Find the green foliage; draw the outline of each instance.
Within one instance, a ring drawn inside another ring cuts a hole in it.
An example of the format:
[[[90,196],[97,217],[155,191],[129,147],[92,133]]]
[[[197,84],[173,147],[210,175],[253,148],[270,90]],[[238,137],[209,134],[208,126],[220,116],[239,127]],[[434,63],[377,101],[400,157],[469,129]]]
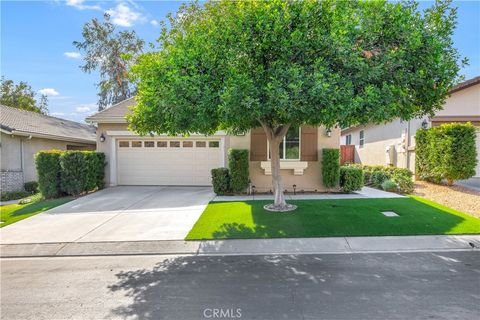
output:
[[[7,201],[21,199],[30,196],[31,194],[30,192],[21,190],[23,191],[14,191],[1,193],[0,200],[3,201]]]
[[[47,104],[48,106],[48,101],[47,96],[41,94],[39,100],[35,99],[37,94],[33,91],[31,87],[27,82],[21,81],[16,85],[12,80],[6,79],[2,76],[0,83],[0,104],[11,107],[44,114],[48,114]]]
[[[98,105],[100,111],[109,105],[117,103],[131,97],[135,91],[135,85],[129,80],[127,71],[137,55],[142,52],[144,41],[140,39],[134,31],[124,30],[126,31],[116,32],[114,24],[110,21],[110,17],[106,12],[102,23],[96,17],[84,25],[82,33],[83,41],[74,41],[73,44],[76,48],[85,52],[83,57],[85,64],[80,68],[85,72],[90,73],[93,71],[99,71],[101,80],[98,84],[99,92],[98,94],[99,98]]]
[[[421,179],[438,182],[446,178],[451,184],[455,180],[467,179],[475,175],[475,168],[477,164],[477,152],[475,144],[476,135],[475,128],[471,123],[466,124],[446,124],[428,129],[422,129],[417,131],[416,136],[416,170]]]
[[[364,181],[366,185],[370,185],[376,188],[381,188],[382,183],[386,180],[391,180],[397,184],[397,191],[403,193],[409,193],[413,192],[414,184],[412,178],[413,174],[409,169],[390,166],[369,166],[367,165],[363,166],[360,164],[352,164],[351,166],[363,169],[364,175]]]
[[[323,183],[326,188],[333,188],[339,186],[340,176],[340,154],[339,149],[322,149],[322,177]]]
[[[73,151],[66,151],[61,154],[60,158],[61,172],[61,190],[65,193],[69,195],[78,195],[84,191],[84,187],[86,183],[87,168],[85,158],[83,152]]]
[[[247,150],[230,149],[228,155],[229,162],[228,165],[230,176],[230,182],[231,190],[236,193],[243,192],[248,187],[249,181],[249,154]]]
[[[223,195],[231,192],[230,181],[230,177],[229,170],[226,168],[216,168],[211,170],[212,178],[212,183],[214,191],[217,195]]]
[[[104,178],[105,156],[103,153],[88,151],[62,151],[56,150],[54,151],[42,151],[36,154],[37,172],[39,179],[39,188],[41,193],[47,198],[59,197],[63,194],[76,195],[104,187]]]
[[[35,155],[35,160],[38,179],[39,189],[45,198],[52,198],[57,197],[61,195],[60,178],[61,169],[60,164],[60,156],[63,151],[57,150],[53,150],[49,151],[41,151]]]
[[[35,181],[25,182],[24,187],[25,191],[29,192],[29,193],[33,194],[38,192],[38,182]]]
[[[384,122],[397,117],[405,119],[432,113],[441,108],[450,89],[457,83],[459,54],[453,46],[451,37],[456,24],[456,10],[449,8],[449,1],[439,1],[429,9],[419,13],[415,2],[359,1],[231,1],[226,0],[184,4],[163,26],[156,50],[141,55],[132,69],[132,77],[138,84],[137,104],[128,120],[132,129],[145,135],[151,132],[177,134],[196,132],[210,134],[221,128],[235,133],[259,126],[259,121],[274,129],[282,125],[339,125],[343,127],[355,124]]]
[[[380,188],[382,186],[383,182],[389,179],[389,177],[386,173],[386,172],[378,170],[379,171],[373,171],[370,177],[371,184],[376,188]]]
[[[341,166],[340,169],[340,186],[343,192],[347,192],[348,193],[354,191],[361,190],[364,184],[363,177],[363,173],[362,169],[351,166]]]
[[[381,188],[386,191],[393,192],[395,192],[396,191],[398,187],[396,183],[392,180],[388,179],[382,182],[384,183],[381,184]]]

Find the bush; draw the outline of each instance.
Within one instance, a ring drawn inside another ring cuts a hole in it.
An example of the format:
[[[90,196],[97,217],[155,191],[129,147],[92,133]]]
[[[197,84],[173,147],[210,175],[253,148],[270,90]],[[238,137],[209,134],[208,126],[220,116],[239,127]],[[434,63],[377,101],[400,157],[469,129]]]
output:
[[[354,191],[359,190],[363,187],[363,173],[362,169],[352,166],[342,166],[340,169],[340,186],[343,192],[350,192]]]
[[[212,177],[212,181],[214,192],[218,195],[223,195],[231,192],[230,183],[230,177],[229,170],[226,168],[216,168],[211,170]]]
[[[471,123],[463,124],[446,124],[428,129],[422,129],[417,131],[416,136],[416,167],[417,173],[421,179],[436,182],[446,179],[450,185],[456,180],[467,179],[475,175],[475,168],[477,164],[477,152],[475,144],[476,137],[475,128]]]
[[[53,150],[49,151],[41,151],[35,155],[35,160],[38,179],[38,186],[39,190],[45,198],[51,198],[61,196],[60,179],[61,170],[60,163],[60,156],[63,151],[57,150]]]
[[[86,177],[88,173],[84,153],[77,151],[66,151],[61,154],[60,158],[61,172],[61,190],[65,193],[69,195],[78,195],[82,193],[85,189]]]
[[[397,184],[392,180],[388,179],[384,181],[383,182],[381,185],[382,189],[386,191],[391,191],[393,192],[397,190]]]
[[[25,191],[30,192],[28,193],[34,194],[38,192],[38,183],[35,181],[25,182],[24,187]]]
[[[397,184],[397,188],[399,192],[404,193],[412,193],[414,190],[414,183],[411,176],[399,174],[394,174],[391,180]]]
[[[385,172],[382,170],[372,171],[370,178],[370,182],[374,188],[379,188],[381,187],[383,182],[389,179],[389,175]]]
[[[31,194],[30,192],[21,190],[23,191],[15,191],[2,193],[0,197],[0,201],[7,201],[21,199],[30,196]]]
[[[322,149],[322,175],[323,183],[326,188],[333,188],[338,186],[340,179],[340,154],[339,149]]]
[[[58,197],[64,193],[70,195],[78,195],[85,192],[104,187],[104,180],[105,155],[101,153],[89,151],[57,151],[42,151],[36,154],[37,174],[39,179],[38,183],[40,192],[47,198]]]
[[[230,187],[232,192],[242,192],[248,187],[249,181],[249,167],[248,150],[230,149],[228,154],[229,164],[228,162],[230,177]]]

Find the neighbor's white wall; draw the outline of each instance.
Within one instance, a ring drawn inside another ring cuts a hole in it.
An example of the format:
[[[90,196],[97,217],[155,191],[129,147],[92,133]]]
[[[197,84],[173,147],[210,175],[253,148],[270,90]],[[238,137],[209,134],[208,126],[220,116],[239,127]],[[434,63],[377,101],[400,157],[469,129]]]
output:
[[[454,93],[447,99],[443,109],[439,111],[434,115],[439,116],[471,116],[473,115],[480,116],[480,84],[478,84],[473,86],[459,91]]]

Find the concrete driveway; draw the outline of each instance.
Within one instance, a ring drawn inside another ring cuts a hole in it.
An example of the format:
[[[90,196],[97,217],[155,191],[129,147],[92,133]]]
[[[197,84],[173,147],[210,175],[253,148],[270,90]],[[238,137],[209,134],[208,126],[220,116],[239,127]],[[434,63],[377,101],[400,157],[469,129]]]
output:
[[[215,196],[211,187],[197,187],[126,186],[108,188],[73,201],[45,212],[0,229],[1,244],[24,243],[128,241],[155,240],[176,240],[183,239],[197,220],[210,200]]]

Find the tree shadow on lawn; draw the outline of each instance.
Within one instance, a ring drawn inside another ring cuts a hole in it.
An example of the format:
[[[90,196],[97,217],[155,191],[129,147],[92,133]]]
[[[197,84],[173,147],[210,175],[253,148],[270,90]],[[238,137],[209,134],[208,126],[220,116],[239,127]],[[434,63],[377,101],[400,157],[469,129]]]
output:
[[[300,207],[292,213],[273,213],[265,211],[262,206],[269,201],[249,201],[241,214],[230,215],[229,211],[234,209],[235,203],[210,203],[213,211],[204,213],[201,236],[194,236],[200,233],[193,228],[187,239],[228,239],[318,237],[334,236],[377,236],[402,235],[479,234],[480,226],[480,220],[444,207],[436,207],[409,197],[400,199],[362,199],[293,201]],[[399,217],[385,217],[381,211],[394,211]],[[209,215],[217,215],[212,223],[208,225]],[[248,225],[242,222],[246,220],[251,221]],[[223,219],[219,219],[218,215],[224,214]]]

